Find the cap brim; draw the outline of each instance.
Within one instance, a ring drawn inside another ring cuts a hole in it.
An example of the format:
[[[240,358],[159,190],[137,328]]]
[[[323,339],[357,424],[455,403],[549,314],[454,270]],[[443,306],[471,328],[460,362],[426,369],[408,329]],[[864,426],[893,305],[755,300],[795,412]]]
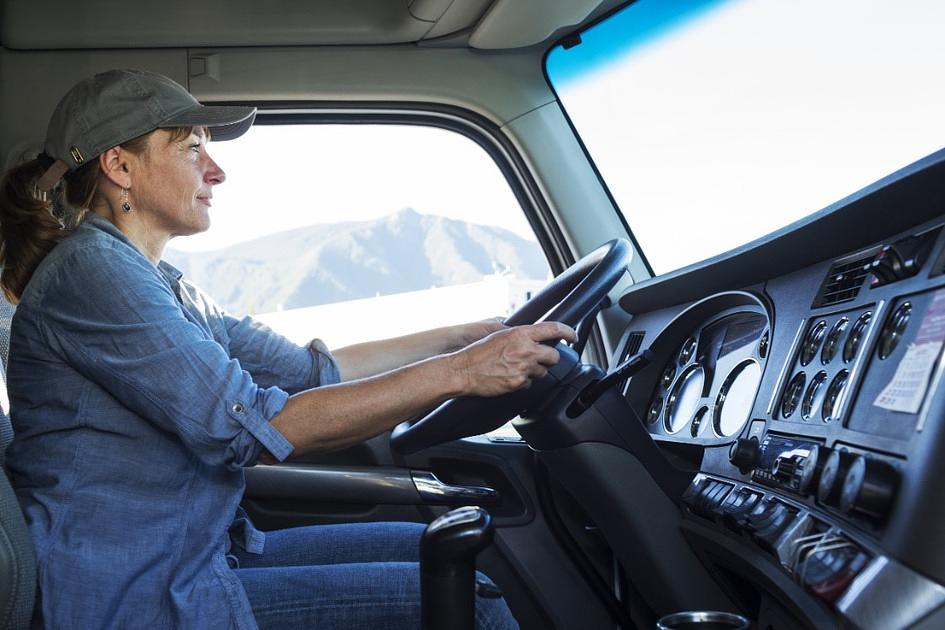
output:
[[[194,108],[175,115],[161,123],[160,127],[164,128],[173,127],[208,127],[211,131],[211,136],[214,141],[222,141],[234,139],[242,135],[252,126],[257,111],[255,107],[247,106],[208,106],[200,105]]]

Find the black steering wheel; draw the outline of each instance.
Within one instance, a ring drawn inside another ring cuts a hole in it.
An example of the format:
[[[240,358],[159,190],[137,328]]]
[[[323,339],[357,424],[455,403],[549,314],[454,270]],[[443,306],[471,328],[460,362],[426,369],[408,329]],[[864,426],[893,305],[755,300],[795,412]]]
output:
[[[563,382],[580,362],[578,353],[559,341],[556,346],[561,356],[559,363],[552,367],[544,378],[534,380],[529,388],[494,397],[460,397],[447,401],[421,419],[404,421],[394,428],[391,435],[391,449],[402,454],[411,454],[424,448],[456,439],[485,433],[500,427],[516,415],[544,400],[549,392]],[[630,246],[625,239],[614,239],[589,253],[555,278],[504,322],[509,326],[532,324],[542,319],[561,322],[574,327],[595,310],[625,271],[630,259]]]

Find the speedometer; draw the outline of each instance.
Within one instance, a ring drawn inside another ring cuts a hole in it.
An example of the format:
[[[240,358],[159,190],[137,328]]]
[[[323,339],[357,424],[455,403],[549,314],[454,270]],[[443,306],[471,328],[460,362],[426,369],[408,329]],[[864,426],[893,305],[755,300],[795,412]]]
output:
[[[761,381],[762,371],[758,363],[753,360],[749,360],[741,363],[729,374],[718,394],[714,424],[717,434],[724,437],[735,435],[741,430],[751,413],[753,404]]]

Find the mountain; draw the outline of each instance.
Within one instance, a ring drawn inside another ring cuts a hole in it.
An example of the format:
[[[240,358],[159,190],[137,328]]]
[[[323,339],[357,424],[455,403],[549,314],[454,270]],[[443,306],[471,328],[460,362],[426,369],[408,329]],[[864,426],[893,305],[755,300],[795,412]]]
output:
[[[433,215],[423,215],[408,207],[387,217],[371,221],[313,225],[259,238],[210,252],[190,253],[169,249],[165,251],[165,260],[183,271],[186,278],[202,288],[229,312],[236,314],[271,312],[281,307],[287,309],[478,281],[485,275],[512,269],[518,278],[542,280],[547,277],[548,267],[539,246],[502,228],[474,224]]]

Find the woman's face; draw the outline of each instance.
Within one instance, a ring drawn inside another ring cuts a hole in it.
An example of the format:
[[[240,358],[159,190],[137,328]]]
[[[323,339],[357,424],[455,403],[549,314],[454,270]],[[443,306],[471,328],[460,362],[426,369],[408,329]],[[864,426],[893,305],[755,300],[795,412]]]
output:
[[[211,205],[212,187],[225,181],[225,173],[210,157],[206,150],[207,138],[202,129],[196,129],[189,135],[173,141],[174,131],[160,129],[151,134],[147,151],[141,156],[139,172],[134,174],[130,197],[132,212],[144,213],[153,229],[165,232],[171,237],[198,233],[207,230],[210,225],[209,209]]]

